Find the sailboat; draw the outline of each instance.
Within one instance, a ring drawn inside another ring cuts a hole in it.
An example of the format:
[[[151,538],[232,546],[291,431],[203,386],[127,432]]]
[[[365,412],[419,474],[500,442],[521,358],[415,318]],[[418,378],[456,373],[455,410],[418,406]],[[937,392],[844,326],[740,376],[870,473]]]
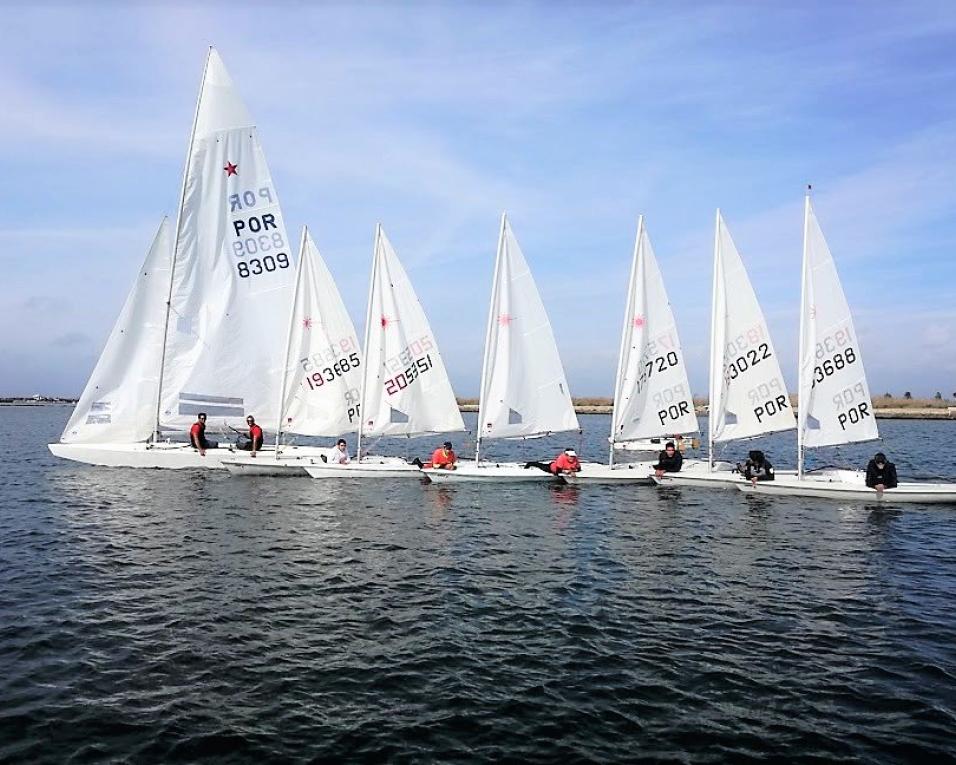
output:
[[[795,428],[796,422],[769,329],[743,262],[719,209],[715,223],[714,261],[712,300],[707,470],[690,470],[665,475],[658,481],[663,484],[696,485],[728,485],[746,480],[729,463],[715,461],[715,444],[754,438]]]
[[[200,411],[207,413],[209,430],[244,427],[247,413],[264,422],[275,420],[282,349],[276,338],[282,334],[295,268],[274,186],[253,122],[216,50],[208,49],[189,145],[176,224],[173,235],[163,234],[163,242],[172,239],[170,264],[163,277],[158,269],[139,277],[81,402],[58,444],[49,445],[55,455],[96,465],[177,468],[221,467],[221,459],[233,453],[230,448],[209,449],[203,457],[187,443],[164,438],[164,432],[186,432]],[[141,403],[144,396],[152,397],[152,413]],[[158,263],[162,246],[155,245]]]
[[[282,434],[289,433],[300,435],[334,437],[356,432],[360,423],[361,350],[353,324],[335,283],[308,230],[305,226],[302,231],[292,304],[290,313],[275,433],[275,449],[259,456],[235,455],[223,460],[224,467],[235,475],[307,475],[304,467],[305,461],[318,455],[282,445]]]
[[[833,258],[813,210],[808,189],[805,203],[799,356],[798,466],[795,476],[779,476],[773,481],[736,484],[743,492],[782,496],[802,496],[873,502],[956,503],[956,483],[899,482],[898,487],[879,492],[866,486],[864,471],[829,470],[819,473],[804,471],[805,449],[871,441],[880,438],[863,364],[859,340]]]
[[[578,474],[565,477],[569,483],[652,483],[654,461],[627,462],[615,464],[615,450],[622,445],[654,438],[663,440],[671,434],[697,432],[698,425],[681,345],[673,313],[644,221],[641,215],[634,247],[621,338],[612,415],[608,464],[585,462]],[[693,461],[685,460],[685,470],[689,469]]]
[[[425,468],[424,472],[431,481],[438,483],[466,481],[552,481],[560,479],[536,468],[526,468],[524,464],[481,461],[481,443],[489,439],[530,439],[555,433],[580,430],[551,325],[530,270],[506,216],[502,215],[487,327],[480,391],[475,461],[460,461],[455,470]]]
[[[429,322],[409,279],[380,224],[376,229],[373,263],[366,317],[364,366],[361,380],[357,452],[360,458],[345,464],[324,463],[313,458],[305,470],[314,478],[346,477],[357,478],[422,478],[418,466],[396,457],[362,456],[362,440],[374,437],[412,437],[438,433],[464,431],[464,423],[446,370]]]

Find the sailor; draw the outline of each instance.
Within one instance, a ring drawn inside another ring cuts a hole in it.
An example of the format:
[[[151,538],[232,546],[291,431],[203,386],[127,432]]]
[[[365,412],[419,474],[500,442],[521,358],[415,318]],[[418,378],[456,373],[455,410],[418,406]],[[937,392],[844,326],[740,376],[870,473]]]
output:
[[[665,473],[672,472],[678,472],[682,469],[683,455],[675,448],[675,444],[669,440],[665,445],[665,449],[660,452],[657,464],[653,466],[656,478],[661,478]]]
[[[896,488],[898,485],[897,473],[895,465],[887,460],[885,454],[881,452],[877,452],[869,462],[866,469],[866,486],[875,489],[879,494],[886,489]]]
[[[578,473],[581,469],[581,465],[574,449],[567,448],[551,462],[549,468],[551,473],[557,475]]]
[[[322,460],[327,463],[343,465],[349,464],[351,460],[348,452],[346,439],[341,438],[337,440],[335,447],[330,448],[327,453],[321,456]]]
[[[770,481],[774,480],[774,473],[772,464],[766,458],[763,452],[759,450],[753,450],[748,453],[748,460],[742,465],[738,465],[738,469],[745,478],[751,481],[752,485],[756,485],[757,481]]]
[[[251,457],[255,457],[257,452],[262,449],[264,437],[262,428],[256,424],[253,416],[249,415],[246,419],[247,424],[249,428],[248,437],[248,444],[242,444],[239,448],[251,451]]]
[[[573,448],[567,448],[553,460],[549,462],[533,461],[526,462],[525,469],[534,467],[551,474],[556,475],[579,472],[581,468],[580,462]]]
[[[197,414],[197,422],[192,425],[190,431],[190,441],[192,446],[198,450],[201,456],[204,456],[207,449],[217,448],[218,442],[210,441],[205,437],[205,432],[207,416],[203,411]]]
[[[453,446],[451,442],[447,441],[434,451],[431,458],[431,466],[436,469],[452,470],[456,469],[457,456],[453,450]]]

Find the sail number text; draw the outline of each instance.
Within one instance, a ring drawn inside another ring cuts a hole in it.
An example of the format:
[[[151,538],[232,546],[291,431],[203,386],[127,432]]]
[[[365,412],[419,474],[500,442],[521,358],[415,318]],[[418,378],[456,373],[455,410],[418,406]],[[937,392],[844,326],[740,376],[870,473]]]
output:
[[[387,395],[393,395],[399,391],[405,389],[421,375],[428,371],[433,367],[433,363],[429,353],[424,356],[424,357],[417,359],[396,376],[390,379],[385,381],[385,391]]]
[[[306,381],[311,390],[315,390],[325,385],[326,382],[332,382],[337,378],[342,376],[350,371],[354,368],[358,368],[361,364],[360,358],[357,353],[352,352],[348,357],[344,357],[336,361],[331,365],[307,374]]]

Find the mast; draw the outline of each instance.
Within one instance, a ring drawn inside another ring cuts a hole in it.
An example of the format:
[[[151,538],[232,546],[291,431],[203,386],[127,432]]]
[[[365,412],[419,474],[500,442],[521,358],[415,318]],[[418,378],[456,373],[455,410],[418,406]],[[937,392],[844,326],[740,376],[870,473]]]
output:
[[[213,47],[209,46],[203,70],[202,82],[196,104],[183,175],[179,206],[177,211],[176,228],[170,267],[170,278],[166,304],[166,308],[157,388],[156,419],[153,437],[153,444],[157,443],[159,439],[162,398],[162,390],[165,367],[165,362],[172,294],[174,282],[175,269],[181,230],[183,209],[185,201],[187,179],[189,171],[201,103],[205,88],[206,77]]]
[[[716,325],[718,320],[717,311],[717,275],[720,252],[720,235],[721,215],[719,207],[716,212],[714,246],[714,255],[712,289],[712,303],[710,348],[708,424],[708,471],[713,473],[714,465],[714,456],[713,449],[715,420],[714,416],[715,392],[715,373],[717,366],[717,350],[715,346]]]
[[[804,332],[807,315],[807,309],[806,302],[807,298],[808,242],[810,206],[810,194],[813,187],[808,183],[805,201],[804,231],[801,280],[801,304],[799,346],[798,353],[798,390],[799,394],[798,405],[800,414],[797,431],[798,446],[797,463],[797,475],[798,479],[802,478],[804,467],[804,431],[807,419],[809,401],[803,401],[804,388],[803,383],[804,371],[803,362],[805,350],[804,345]]]
[[[615,439],[617,429],[617,413],[622,391],[623,376],[625,372],[624,365],[625,355],[629,337],[628,329],[633,319],[633,292],[636,274],[638,256],[644,223],[644,216],[640,214],[638,222],[638,229],[633,251],[621,336],[617,369],[615,380],[614,398],[612,410],[611,427],[609,450],[609,467],[614,465]]]
[[[308,234],[308,226],[303,226],[294,288],[290,312],[281,382],[279,392],[279,404],[277,410],[277,418],[275,448],[275,456],[278,461],[282,426],[284,417],[286,394],[285,395],[288,373],[292,338],[296,315],[297,304],[304,266],[303,265],[306,254],[306,245]]]
[[[482,428],[482,416],[489,364],[490,346],[490,340],[493,326],[495,301],[499,286],[500,266],[504,247],[505,229],[507,220],[506,212],[502,212],[498,244],[496,256],[487,326],[479,395],[479,405],[476,432],[476,444],[475,463],[477,468],[479,463]]]
[[[360,462],[361,458],[361,444],[364,427],[365,408],[365,398],[367,386],[367,376],[373,371],[371,361],[368,356],[369,340],[371,335],[372,309],[372,300],[378,271],[380,242],[382,225],[377,223],[373,251],[373,263],[369,288],[363,347],[364,362],[366,366],[361,385],[359,411],[360,418],[357,439],[356,459]],[[376,373],[378,364],[376,361],[375,367]]]

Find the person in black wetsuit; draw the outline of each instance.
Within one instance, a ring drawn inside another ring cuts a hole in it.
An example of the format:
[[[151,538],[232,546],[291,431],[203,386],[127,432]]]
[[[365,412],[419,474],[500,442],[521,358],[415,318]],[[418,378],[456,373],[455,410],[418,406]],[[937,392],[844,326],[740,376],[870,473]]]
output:
[[[897,473],[895,465],[887,460],[884,453],[878,451],[869,462],[866,469],[866,486],[874,489],[878,492],[898,487],[898,482]]]
[[[742,475],[754,485],[759,481],[770,481],[774,480],[774,473],[772,464],[766,458],[763,452],[758,450],[753,450],[748,453],[748,460],[742,465],[738,465],[738,469]]]
[[[664,451],[659,452],[658,463],[653,467],[656,477],[661,478],[666,472],[680,472],[683,461],[683,457],[681,453],[677,451],[673,442],[666,442]]]

